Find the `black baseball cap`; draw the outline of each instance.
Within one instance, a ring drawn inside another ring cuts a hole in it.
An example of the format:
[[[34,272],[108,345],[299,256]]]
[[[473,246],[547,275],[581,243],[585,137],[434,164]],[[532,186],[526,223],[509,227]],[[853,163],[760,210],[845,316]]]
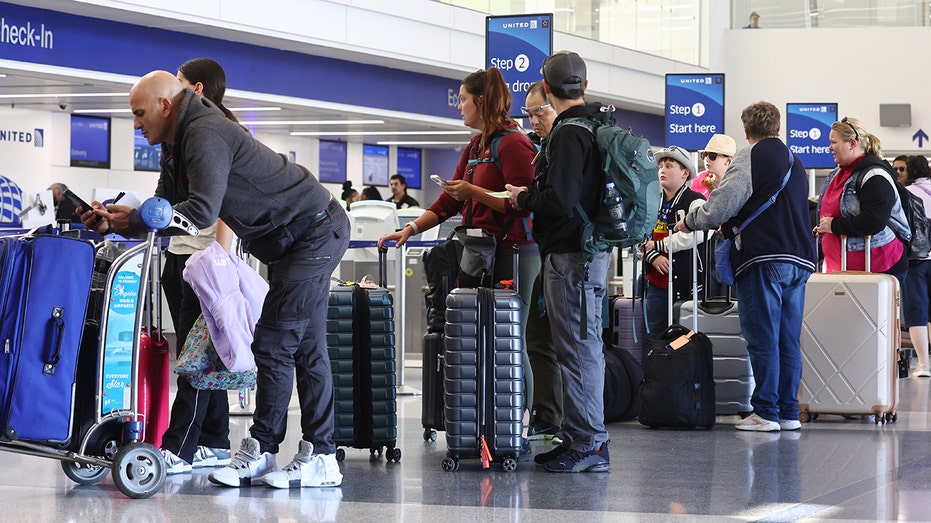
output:
[[[548,57],[544,60],[541,71],[547,84],[552,88],[560,88],[565,91],[583,88],[587,78],[587,69],[584,61],[577,53],[568,51],[560,51]]]

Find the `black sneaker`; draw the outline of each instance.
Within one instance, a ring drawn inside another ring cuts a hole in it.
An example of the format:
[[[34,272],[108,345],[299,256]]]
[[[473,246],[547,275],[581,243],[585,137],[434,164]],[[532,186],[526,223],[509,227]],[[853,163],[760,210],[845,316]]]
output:
[[[562,457],[554,459],[546,463],[544,467],[546,471],[551,472],[571,473],[584,472],[610,472],[609,456],[606,441],[597,449],[586,451],[567,450]]]
[[[561,445],[550,451],[536,455],[533,459],[537,464],[545,464],[553,460],[561,458],[561,457],[571,450],[567,447]]]
[[[552,438],[559,430],[558,426],[549,423],[541,420],[535,420],[530,423],[528,430],[528,439],[533,440],[544,439],[548,437]]]

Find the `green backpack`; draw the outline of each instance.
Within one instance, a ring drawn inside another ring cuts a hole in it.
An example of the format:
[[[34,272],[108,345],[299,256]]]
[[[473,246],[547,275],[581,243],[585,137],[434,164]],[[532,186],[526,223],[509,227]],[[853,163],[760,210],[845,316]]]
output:
[[[601,190],[598,202],[604,202],[605,186],[612,181],[623,202],[628,233],[626,237],[618,239],[607,239],[608,235],[614,231],[614,221],[607,206],[601,204],[593,221],[578,203],[574,208],[583,220],[582,249],[589,262],[598,252],[606,252],[615,247],[625,248],[637,245],[650,238],[656,222],[656,213],[660,203],[661,191],[657,175],[657,165],[648,140],[618,127],[612,116],[610,125],[586,118],[570,118],[561,122],[557,127],[564,125],[575,125],[586,128],[592,133],[603,160]]]

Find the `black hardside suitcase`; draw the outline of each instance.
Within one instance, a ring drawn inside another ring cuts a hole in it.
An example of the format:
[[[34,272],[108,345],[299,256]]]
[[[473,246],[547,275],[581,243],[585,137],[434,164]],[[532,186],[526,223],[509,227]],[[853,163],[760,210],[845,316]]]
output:
[[[445,400],[447,455],[442,464],[445,471],[458,470],[460,458],[481,458],[485,469],[492,460],[501,463],[505,471],[515,471],[522,443],[522,418],[524,409],[522,353],[524,341],[521,330],[521,297],[512,290],[479,288],[453,290],[447,298],[445,350]]]
[[[73,435],[72,418],[77,361],[82,337],[94,257],[93,245],[87,241],[52,235],[0,237],[0,393],[0,438],[7,441],[19,439],[62,445],[67,444]]]
[[[388,461],[400,462],[401,452],[396,446],[397,436],[397,413],[396,374],[393,299],[388,290],[380,287],[367,287],[354,284],[330,289],[327,324],[327,342],[333,378],[335,430],[333,436],[336,445],[370,450],[373,456],[381,453],[384,446]],[[342,461],[346,455],[343,449],[337,449],[337,460]]]
[[[422,375],[423,379],[422,414],[423,435],[424,441],[435,441],[437,437],[437,431],[445,431],[445,417],[444,386],[443,382],[444,372],[444,332],[427,332],[423,338],[423,364]]]

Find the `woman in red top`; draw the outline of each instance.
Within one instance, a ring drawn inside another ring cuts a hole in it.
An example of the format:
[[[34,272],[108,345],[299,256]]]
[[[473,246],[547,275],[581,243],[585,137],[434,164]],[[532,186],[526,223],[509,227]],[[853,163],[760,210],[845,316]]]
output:
[[[841,236],[848,236],[847,269],[852,270],[865,270],[865,236],[870,236],[871,271],[896,275],[902,283],[907,270],[907,251],[899,238],[909,230],[894,181],[897,177],[889,165],[881,159],[880,141],[877,137],[867,132],[860,121],[852,118],[846,118],[833,124],[830,134],[831,151],[838,166],[827,178],[819,203],[819,225],[813,229],[820,237],[827,273],[841,270]]]
[[[512,265],[515,246],[519,252],[519,273],[516,278],[523,304],[521,321],[526,324],[533,281],[540,269],[539,249],[532,238],[528,211],[512,207],[508,198],[491,194],[505,191],[505,185],[530,186],[534,176],[533,161],[537,153],[536,148],[518,125],[509,117],[512,96],[498,68],[491,68],[470,73],[463,81],[459,92],[460,102],[458,106],[466,126],[479,131],[464,150],[452,179],[442,182],[442,194],[422,215],[399,231],[382,237],[379,241],[379,247],[386,241],[395,240],[400,247],[411,236],[431,228],[458,214],[463,216],[463,224],[481,227],[485,232],[498,238],[492,282],[515,278]],[[533,381],[531,368],[525,349],[523,357],[527,406],[533,405]],[[530,414],[527,410],[524,421],[525,437]],[[529,456],[529,444],[525,441],[523,454]]]
[[[512,255],[516,245],[520,251],[520,264],[519,289],[527,307],[531,283],[539,268],[539,251],[532,239],[528,211],[513,208],[508,199],[496,196],[492,193],[505,191],[505,185],[526,186],[532,182],[534,172],[532,163],[537,151],[535,147],[521,129],[509,116],[511,101],[510,93],[499,71],[495,68],[473,72],[465,78],[460,88],[460,102],[458,106],[465,125],[479,131],[464,150],[452,179],[443,182],[441,195],[423,214],[400,231],[384,236],[378,243],[395,239],[400,247],[411,236],[436,226],[451,217],[462,214],[463,224],[477,226],[498,239],[493,282],[512,278]]]

